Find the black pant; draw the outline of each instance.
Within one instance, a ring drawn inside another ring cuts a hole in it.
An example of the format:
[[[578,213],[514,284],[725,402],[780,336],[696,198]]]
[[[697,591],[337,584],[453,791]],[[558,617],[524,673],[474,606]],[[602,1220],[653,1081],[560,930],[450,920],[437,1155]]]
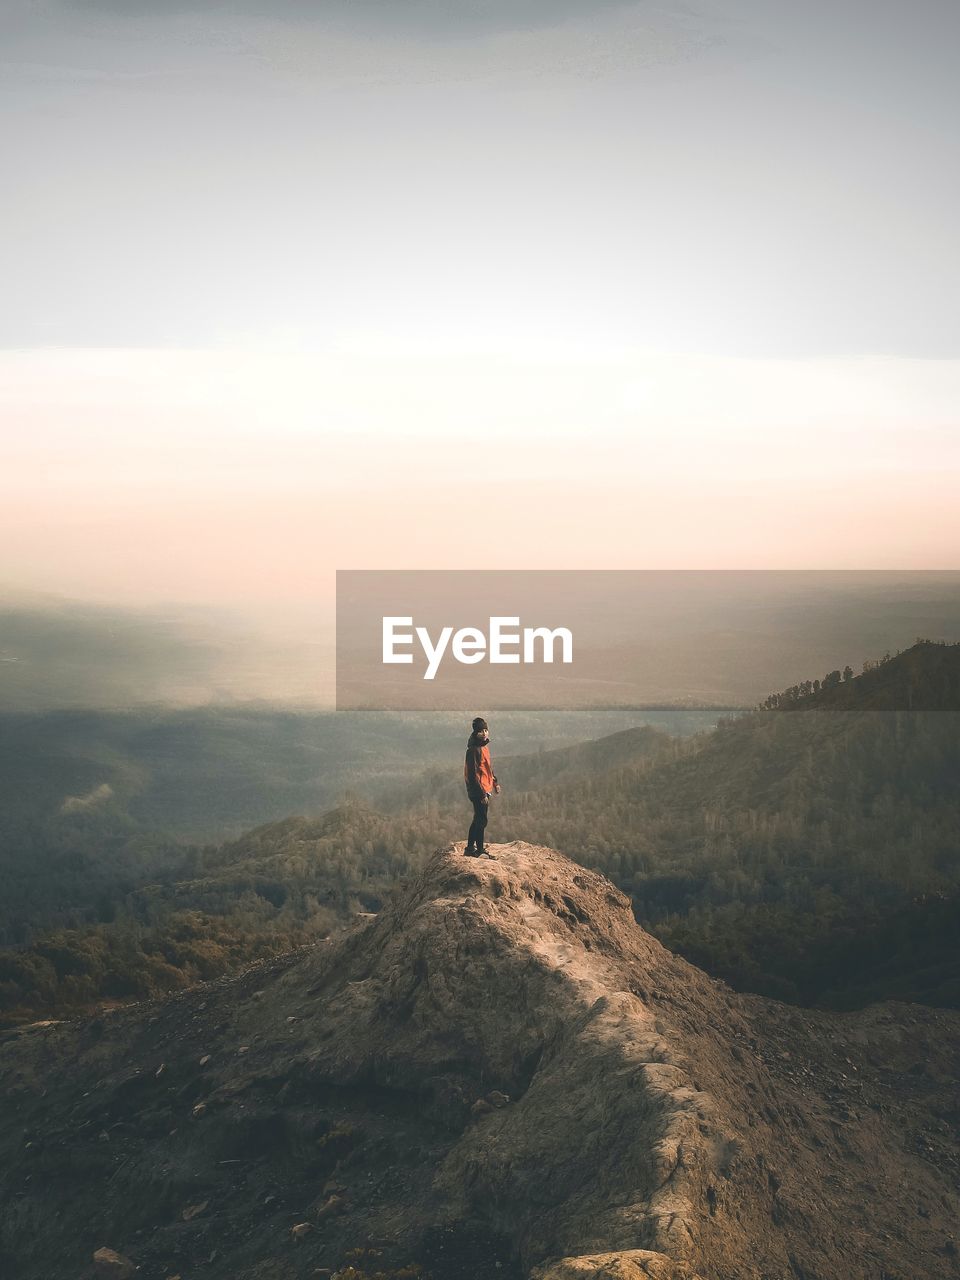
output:
[[[485,794],[481,797],[472,793],[470,797],[474,811],[474,817],[469,829],[467,847],[474,848],[479,852],[483,851],[484,831],[487,825],[488,813],[488,798]]]

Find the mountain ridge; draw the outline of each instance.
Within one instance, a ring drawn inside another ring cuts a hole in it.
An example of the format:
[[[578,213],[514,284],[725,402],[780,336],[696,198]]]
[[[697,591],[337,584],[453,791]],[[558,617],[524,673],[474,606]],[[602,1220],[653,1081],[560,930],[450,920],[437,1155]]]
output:
[[[602,876],[545,847],[516,842],[492,847],[496,861],[464,859],[462,843],[444,846],[375,916],[330,939],[176,995],[84,1021],[27,1029],[0,1040],[0,1090],[8,1103],[0,1129],[5,1215],[0,1232],[0,1257],[21,1280],[87,1280],[98,1247],[131,1257],[144,1280],[180,1273],[212,1280],[287,1280],[331,1272],[362,1280],[369,1264],[389,1278],[417,1264],[431,1280],[571,1280],[586,1276],[675,1280],[940,1280],[960,1273],[955,1236],[960,1165],[951,1065],[960,1046],[960,1014],[882,1005],[855,1015],[810,1013],[732,991],[666,950],[635,923],[627,898]]]

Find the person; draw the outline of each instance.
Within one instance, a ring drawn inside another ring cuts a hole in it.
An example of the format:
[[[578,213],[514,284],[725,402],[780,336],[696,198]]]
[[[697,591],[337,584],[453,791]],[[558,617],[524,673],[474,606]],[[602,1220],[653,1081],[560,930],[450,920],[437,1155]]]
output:
[[[472,731],[467,743],[464,766],[464,779],[468,797],[473,805],[474,815],[468,834],[465,855],[474,857],[491,856],[484,850],[484,833],[487,825],[489,797],[491,793],[500,794],[501,787],[492,768],[489,749],[489,734],[487,722],[480,716],[472,721]]]

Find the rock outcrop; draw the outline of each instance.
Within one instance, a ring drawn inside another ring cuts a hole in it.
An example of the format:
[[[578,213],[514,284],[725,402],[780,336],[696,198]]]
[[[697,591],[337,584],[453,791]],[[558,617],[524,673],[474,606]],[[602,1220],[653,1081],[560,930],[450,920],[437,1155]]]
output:
[[[116,1011],[93,1022],[47,1026],[0,1042],[1,1146],[6,1170],[0,1255],[23,1280],[77,1276],[97,1246],[107,1245],[140,1264],[140,1275],[270,1280],[353,1266],[356,1276],[417,1264],[436,1280],[524,1277],[538,1280],[940,1280],[960,1272],[954,1235],[960,1213],[955,1070],[960,1016],[909,1006],[880,1006],[855,1016],[815,1014],[734,993],[670,953],[636,926],[628,899],[603,878],[550,850],[517,843],[492,847],[496,860],[465,859],[462,844],[447,847],[378,915],[337,938],[157,1004]]]

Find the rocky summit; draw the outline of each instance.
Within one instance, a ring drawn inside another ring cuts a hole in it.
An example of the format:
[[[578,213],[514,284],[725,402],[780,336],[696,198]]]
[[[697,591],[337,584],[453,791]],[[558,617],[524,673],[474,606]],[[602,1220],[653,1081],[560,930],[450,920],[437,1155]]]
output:
[[[960,1015],[911,1005],[877,1005],[853,1015],[817,1013],[735,993],[664,949],[635,923],[629,900],[603,877],[546,848],[517,843],[491,846],[493,860],[465,858],[462,843],[445,847],[382,911],[327,940],[160,1001],[102,1011],[95,1019],[30,1025],[0,1040],[0,1274],[13,1280],[138,1276],[145,1280],[289,1280],[304,1277],[462,1280],[939,1280],[960,1275],[960,1110],[955,1089]]]

